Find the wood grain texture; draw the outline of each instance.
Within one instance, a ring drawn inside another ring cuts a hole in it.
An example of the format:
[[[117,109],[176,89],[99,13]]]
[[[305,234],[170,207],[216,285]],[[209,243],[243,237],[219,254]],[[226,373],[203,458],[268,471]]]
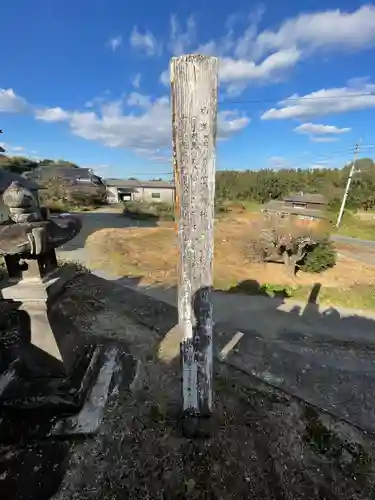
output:
[[[210,413],[212,404],[212,332],[213,322],[211,297],[213,278],[215,168],[215,156],[217,115],[218,59],[199,55],[187,55],[171,59],[171,86],[174,176],[176,187],[176,212],[178,224],[178,237],[180,253],[179,269],[178,302],[179,323],[183,331],[182,355],[183,371],[183,390],[184,410],[201,415]]]

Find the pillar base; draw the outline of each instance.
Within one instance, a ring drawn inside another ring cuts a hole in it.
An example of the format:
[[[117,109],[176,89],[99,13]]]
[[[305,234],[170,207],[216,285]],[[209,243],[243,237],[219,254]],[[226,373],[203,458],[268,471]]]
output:
[[[74,275],[74,270],[70,273],[68,269],[59,269],[43,278],[29,278],[15,282],[11,279],[2,283],[1,294],[3,299],[17,309],[19,323],[17,345],[17,355],[20,359],[25,371],[30,378],[44,378],[69,377],[74,371],[83,351],[87,351],[83,337],[78,333],[72,320],[59,307],[57,298],[63,290],[65,285]]]

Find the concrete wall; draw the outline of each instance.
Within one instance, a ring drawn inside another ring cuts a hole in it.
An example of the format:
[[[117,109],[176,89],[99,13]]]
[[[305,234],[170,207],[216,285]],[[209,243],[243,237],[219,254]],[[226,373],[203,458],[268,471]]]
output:
[[[134,200],[139,201],[152,202],[156,202],[173,203],[174,199],[174,189],[170,188],[152,188],[149,187],[145,188],[137,188],[137,192],[134,193],[133,198]]]
[[[117,203],[121,200],[119,200],[118,191],[116,187],[107,186],[106,188],[107,200],[108,203]]]
[[[301,206],[302,210],[304,205],[306,209],[317,210],[323,210],[327,207],[325,205],[320,203],[302,202],[296,202],[286,201],[285,204],[286,207],[296,208]]]
[[[133,191],[129,197],[125,197],[125,200],[130,199],[136,201],[154,202],[173,203],[174,199],[174,188],[153,188],[149,187],[141,188],[136,187],[138,188],[133,188]],[[107,186],[107,199],[108,203],[120,203],[122,195],[119,195],[117,187]]]

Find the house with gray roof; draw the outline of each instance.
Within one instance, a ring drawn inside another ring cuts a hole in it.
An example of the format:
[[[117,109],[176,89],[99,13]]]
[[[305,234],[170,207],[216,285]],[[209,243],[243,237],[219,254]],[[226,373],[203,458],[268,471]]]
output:
[[[265,213],[274,213],[283,216],[291,215],[296,216],[300,219],[314,220],[315,219],[325,219],[328,202],[323,195],[315,193],[305,193],[301,192],[286,196],[283,200],[271,200],[262,206],[261,211]]]
[[[0,224],[8,220],[9,216],[8,214],[8,210],[3,201],[3,195],[4,191],[8,188],[13,181],[17,181],[23,186],[27,188],[32,192],[36,199],[39,204],[38,190],[39,192],[39,184],[32,180],[26,178],[16,173],[10,171],[6,169],[0,169]]]
[[[105,179],[104,182],[106,186],[108,203],[119,203],[129,201],[158,202],[173,203],[175,187],[173,182],[162,180],[151,180],[145,181],[133,179]]]

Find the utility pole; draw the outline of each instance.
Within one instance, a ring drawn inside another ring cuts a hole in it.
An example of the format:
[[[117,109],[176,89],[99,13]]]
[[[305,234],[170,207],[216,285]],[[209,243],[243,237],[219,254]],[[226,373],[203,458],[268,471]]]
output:
[[[0,144],[0,153],[4,153],[5,151],[5,150]],[[3,130],[1,128],[0,133],[1,134],[3,134]]]
[[[217,121],[218,59],[195,54],[171,58],[171,90],[172,112],[173,153],[175,187],[175,196],[179,250],[178,297],[179,324],[183,334],[181,346],[182,391],[182,425],[185,436],[194,437],[204,432],[212,412],[213,307],[212,301],[213,273],[215,171],[215,154]]]
[[[353,160],[345,190],[340,209],[338,217],[336,224],[337,229],[340,225],[343,215],[348,195],[353,176],[356,171],[356,162],[358,158],[358,154],[360,149],[360,146],[362,141],[360,138],[360,140],[356,145],[354,152]]]

